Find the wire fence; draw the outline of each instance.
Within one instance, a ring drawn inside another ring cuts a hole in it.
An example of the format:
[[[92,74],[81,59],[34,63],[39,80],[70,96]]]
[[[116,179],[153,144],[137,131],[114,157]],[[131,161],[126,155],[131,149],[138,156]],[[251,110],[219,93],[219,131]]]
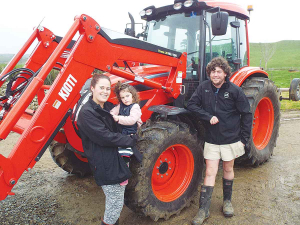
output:
[[[300,71],[300,67],[282,67],[278,68],[269,68],[266,70],[271,71],[275,71],[282,70],[293,71],[297,72]]]

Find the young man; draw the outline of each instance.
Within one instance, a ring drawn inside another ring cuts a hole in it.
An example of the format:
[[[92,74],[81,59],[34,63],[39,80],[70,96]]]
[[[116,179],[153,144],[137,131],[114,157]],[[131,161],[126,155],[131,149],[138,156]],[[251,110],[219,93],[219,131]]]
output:
[[[198,115],[204,122],[206,133],[204,151],[204,156],[206,163],[206,173],[200,196],[199,210],[192,222],[193,225],[200,224],[209,217],[209,209],[216,176],[218,171],[219,160],[223,159],[223,212],[225,217],[232,217],[234,212],[231,202],[232,190],[234,175],[233,167],[235,158],[239,157],[245,153],[244,147],[248,141],[251,132],[252,120],[252,116],[249,103],[241,88],[229,81],[229,77],[231,73],[231,68],[223,57],[218,57],[213,59],[207,66],[206,70],[210,80],[205,81],[200,84],[188,102],[187,109]]]

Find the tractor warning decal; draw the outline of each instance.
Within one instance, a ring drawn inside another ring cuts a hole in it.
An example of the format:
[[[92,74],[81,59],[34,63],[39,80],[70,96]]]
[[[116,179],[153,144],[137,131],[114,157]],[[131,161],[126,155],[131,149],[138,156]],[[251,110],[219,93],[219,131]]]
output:
[[[174,57],[177,57],[177,55],[173,53],[165,51],[163,51],[159,49],[158,50],[159,54],[160,53]]]
[[[178,73],[176,79],[176,83],[182,83],[182,71],[178,71]]]
[[[54,104],[53,105],[54,108],[58,109],[60,107],[61,103],[59,100],[55,100]]]

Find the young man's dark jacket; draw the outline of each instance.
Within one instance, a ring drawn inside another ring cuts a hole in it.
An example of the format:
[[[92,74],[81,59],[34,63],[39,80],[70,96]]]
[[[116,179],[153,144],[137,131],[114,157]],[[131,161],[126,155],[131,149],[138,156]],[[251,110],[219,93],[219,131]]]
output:
[[[96,182],[99,186],[104,185],[110,185],[120,183],[131,177],[131,173],[127,165],[118,152],[118,147],[133,147],[136,142],[136,136],[130,136],[119,133],[117,126],[113,118],[109,112],[114,106],[111,102],[104,102],[104,110],[90,98],[87,103],[83,105],[78,117],[77,123],[82,141],[84,151],[91,167],[93,171]]]
[[[241,88],[231,82],[227,78],[225,83],[222,85],[217,94],[214,93],[218,90],[217,89],[210,80],[204,81],[199,85],[189,101],[187,107],[188,110],[197,114],[199,118],[205,121],[204,123],[206,128],[206,142],[219,145],[234,143],[241,140],[243,144],[246,144],[250,138],[252,122],[252,114],[250,111],[250,106],[246,97]],[[217,117],[220,122],[211,126],[210,121],[213,116]]]

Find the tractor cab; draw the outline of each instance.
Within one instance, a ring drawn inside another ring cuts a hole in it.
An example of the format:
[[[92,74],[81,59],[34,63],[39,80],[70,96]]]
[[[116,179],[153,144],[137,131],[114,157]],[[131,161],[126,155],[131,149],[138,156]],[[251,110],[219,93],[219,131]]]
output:
[[[236,5],[230,5],[220,2],[191,0],[181,1],[175,0],[174,4],[158,8],[151,6],[146,8],[140,12],[141,18],[147,21],[146,28],[143,35],[144,40],[153,44],[179,52],[187,52],[187,63],[186,78],[183,82],[185,90],[185,100],[189,99],[195,89],[201,81],[208,79],[205,70],[206,66],[212,58],[221,56],[227,59],[232,69],[232,74],[248,64],[247,19],[247,11]]]

